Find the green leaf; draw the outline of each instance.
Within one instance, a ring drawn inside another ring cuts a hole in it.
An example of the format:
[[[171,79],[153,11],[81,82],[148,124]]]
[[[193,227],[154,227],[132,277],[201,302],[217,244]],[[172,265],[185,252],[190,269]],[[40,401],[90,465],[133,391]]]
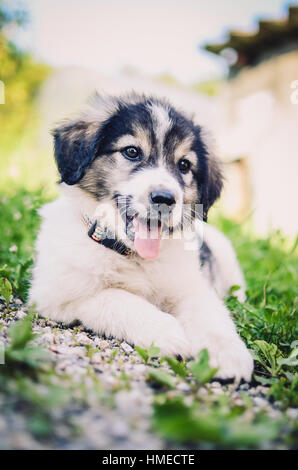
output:
[[[155,402],[154,406],[153,425],[155,430],[168,439],[185,443],[203,440],[211,442],[217,442],[221,441],[222,425],[211,415],[203,416],[205,415],[198,416],[194,407],[186,405],[181,397],[178,397],[174,399],[167,399],[162,403]]]
[[[157,357],[158,357],[158,356],[160,352],[160,348],[157,347],[152,343],[149,348],[148,351],[148,358],[151,359]]]
[[[229,422],[227,427],[227,431],[224,439],[227,443],[231,445],[235,444],[238,446],[253,447],[257,446],[261,441],[266,442],[273,439],[277,437],[280,427],[280,423],[276,421],[271,420],[267,418],[264,419],[263,422],[251,424],[250,422],[247,422],[240,417]]]
[[[46,413],[35,413],[28,421],[27,426],[29,431],[34,435],[40,438],[44,438],[49,437],[52,431],[52,424],[49,417]]]
[[[234,285],[230,287],[229,291],[229,295],[232,296],[233,296],[234,292],[238,291],[239,289],[240,291],[240,286],[238,285]]]
[[[266,377],[254,375],[254,378],[255,380],[263,385],[271,385],[277,381],[279,379],[271,377]]]
[[[148,374],[147,379],[150,382],[154,382],[162,385],[165,386],[170,389],[175,389],[175,385],[173,381],[173,377],[166,371],[161,369],[154,370],[156,369],[151,369]]]
[[[142,348],[138,346],[135,346],[135,349],[144,361],[146,364],[153,358],[158,357],[160,350],[158,347],[154,346],[153,342],[148,349],[148,350]]]
[[[13,361],[16,362],[23,363],[27,365],[32,368],[39,368],[45,361],[49,360],[49,355],[47,351],[41,347],[29,347],[27,346],[23,349],[12,349],[8,348],[6,352],[6,360],[8,364]]]
[[[12,288],[11,284],[9,280],[3,277],[1,278],[0,279],[0,294],[5,300],[7,307],[8,305],[12,295]]]
[[[186,364],[185,362],[178,361],[177,359],[170,357],[164,357],[163,356],[162,361],[168,362],[167,363],[174,373],[183,378],[186,377],[187,373]]]
[[[143,359],[146,364],[148,360],[148,355],[147,350],[142,348],[138,346],[135,346],[134,348],[138,353],[142,359]]]
[[[162,401],[156,401],[154,405],[153,426],[156,431],[168,440],[185,443],[189,443],[198,444],[202,441],[219,444],[223,447],[234,448],[254,448],[261,443],[277,437],[280,427],[280,423],[264,417],[258,422],[251,423],[236,414],[236,416],[233,409],[227,414],[223,414],[221,410],[216,407],[209,409],[202,410],[200,405],[198,405],[194,402],[190,405],[186,405],[181,397],[167,398]]]
[[[294,347],[291,352],[287,358],[283,358],[279,357],[276,362],[280,365],[286,365],[290,367],[296,367],[298,364],[298,347]]]
[[[191,361],[188,365],[189,370],[191,371],[193,375],[200,384],[204,384],[208,382],[213,378],[216,373],[218,369],[216,368],[211,368],[209,365],[209,355],[207,350],[203,348],[198,355],[198,360],[196,361]]]
[[[10,349],[23,349],[30,341],[36,337],[32,330],[32,325],[30,316],[28,315],[23,319],[16,322],[16,323],[9,327],[8,334],[11,339]]]
[[[277,362],[278,359],[281,355],[281,353],[276,345],[272,343],[270,344],[263,340],[256,340],[252,343],[257,347],[255,349],[256,355],[254,355],[255,359],[259,362],[273,375],[277,375],[278,371],[279,371],[280,367]]]

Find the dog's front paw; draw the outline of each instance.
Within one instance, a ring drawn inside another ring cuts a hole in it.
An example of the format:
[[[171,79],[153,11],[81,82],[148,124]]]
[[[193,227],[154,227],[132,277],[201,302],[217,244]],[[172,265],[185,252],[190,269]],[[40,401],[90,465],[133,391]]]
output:
[[[214,335],[201,343],[199,348],[194,345],[193,348],[193,354],[196,355],[199,350],[206,348],[208,351],[210,359],[210,366],[218,368],[218,370],[215,376],[221,379],[228,379],[233,378],[237,381],[243,380],[250,382],[254,365],[252,356],[241,339],[238,336],[230,338],[224,338]]]
[[[176,319],[169,314],[162,313],[155,322],[150,325],[150,328],[147,328],[145,334],[134,344],[148,349],[152,343],[160,349],[160,356],[180,356],[185,359],[189,358],[191,355],[191,347],[190,343],[187,339],[183,329]]]

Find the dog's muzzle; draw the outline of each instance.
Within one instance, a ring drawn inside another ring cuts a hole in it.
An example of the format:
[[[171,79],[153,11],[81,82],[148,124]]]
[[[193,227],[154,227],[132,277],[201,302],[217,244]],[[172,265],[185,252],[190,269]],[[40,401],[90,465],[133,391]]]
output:
[[[116,200],[118,208],[125,225],[125,230],[128,237],[133,243],[135,251],[143,258],[148,259],[156,258],[159,253],[161,239],[163,231],[171,226],[171,214],[176,204],[176,198],[172,192],[162,189],[158,189],[150,193],[148,197],[148,205],[141,209],[139,203],[137,207],[140,210],[135,209],[133,203],[133,198],[130,196],[121,196],[117,195]]]
[[[170,192],[165,190],[158,190],[150,193],[149,199],[151,203],[156,209],[157,210],[163,210],[167,207],[167,211],[172,211],[174,208],[176,204],[176,199],[174,195]]]

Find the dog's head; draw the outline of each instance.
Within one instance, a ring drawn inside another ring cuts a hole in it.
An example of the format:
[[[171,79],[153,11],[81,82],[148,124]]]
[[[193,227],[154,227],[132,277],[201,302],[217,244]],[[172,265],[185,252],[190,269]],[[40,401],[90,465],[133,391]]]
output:
[[[55,156],[62,181],[69,185],[77,185],[101,204],[107,204],[115,214],[120,214],[122,222],[121,228],[112,227],[118,237],[130,239],[128,243],[143,257],[155,257],[158,253],[160,239],[164,229],[172,231],[180,226],[185,216],[184,206],[191,208],[192,217],[197,212],[193,210],[199,203],[203,207],[204,221],[210,207],[219,196],[222,186],[222,178],[218,161],[212,153],[202,128],[163,100],[133,94],[125,97],[94,98],[89,110],[76,119],[65,123],[54,131],[55,147]]]

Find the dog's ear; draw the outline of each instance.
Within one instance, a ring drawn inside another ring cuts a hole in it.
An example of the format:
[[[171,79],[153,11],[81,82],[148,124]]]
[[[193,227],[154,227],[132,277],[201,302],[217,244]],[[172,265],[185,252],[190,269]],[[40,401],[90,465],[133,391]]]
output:
[[[88,167],[95,157],[100,133],[99,126],[83,120],[79,120],[66,123],[55,129],[52,132],[54,139],[54,149],[55,157],[62,181],[70,185],[77,183],[84,175],[87,167]]]
[[[203,220],[207,222],[207,217],[208,211],[213,204],[220,196],[223,185],[223,177],[222,173],[221,164],[214,151],[215,145],[214,141],[211,135],[204,129],[200,128],[200,138],[202,143],[202,147],[205,159],[204,160],[205,163],[204,168],[204,174],[202,179],[201,196],[201,204],[203,204]]]

